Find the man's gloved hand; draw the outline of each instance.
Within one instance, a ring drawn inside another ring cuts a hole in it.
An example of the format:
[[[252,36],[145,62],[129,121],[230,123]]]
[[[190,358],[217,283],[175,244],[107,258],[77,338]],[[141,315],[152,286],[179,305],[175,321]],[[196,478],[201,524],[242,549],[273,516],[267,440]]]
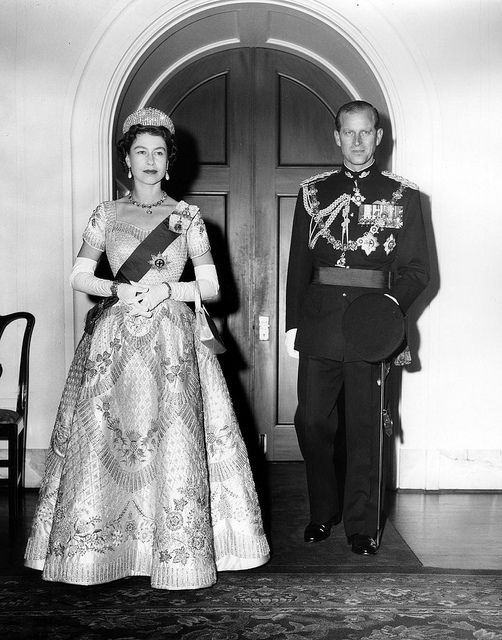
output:
[[[294,328],[287,331],[285,337],[285,344],[288,355],[298,360],[299,356],[299,351],[295,350],[294,345],[296,337],[297,330],[298,329]]]

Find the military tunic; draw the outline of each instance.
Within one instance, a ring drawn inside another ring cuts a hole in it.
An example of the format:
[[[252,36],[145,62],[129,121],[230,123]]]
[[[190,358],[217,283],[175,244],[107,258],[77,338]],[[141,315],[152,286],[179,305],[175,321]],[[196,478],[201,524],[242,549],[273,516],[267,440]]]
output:
[[[393,295],[404,314],[428,283],[428,255],[418,187],[402,178],[379,170],[374,164],[359,173],[344,167],[304,181],[298,195],[293,224],[288,271],[286,299],[286,330],[297,328],[295,347],[300,353],[298,380],[298,406],[295,416],[295,426],[301,451],[305,460],[312,521],[317,523],[336,522],[343,518],[346,534],[376,535],[380,489],[378,477],[380,397],[378,384],[379,366],[365,362],[345,343],[342,331],[342,318],[347,307],[356,297],[376,290],[367,286],[368,271],[390,272],[393,276],[392,288],[384,286],[379,291]],[[344,397],[346,453],[345,495],[342,502],[339,487],[339,473],[336,467],[335,437],[338,427],[338,400],[343,391]],[[356,286],[344,284],[320,284],[316,275],[327,266],[337,282],[341,276],[360,273],[361,281]]]
[[[295,210],[288,271],[286,306],[286,329],[297,328],[296,349],[311,355],[341,360],[357,360],[357,356],[346,349],[342,335],[341,322],[345,309],[355,297],[373,290],[360,287],[321,285],[312,283],[314,271],[321,267],[330,267],[390,271],[394,274],[393,295],[404,314],[428,282],[428,256],[418,188],[404,179],[378,170],[375,164],[358,174],[344,167],[312,178],[302,183]]]

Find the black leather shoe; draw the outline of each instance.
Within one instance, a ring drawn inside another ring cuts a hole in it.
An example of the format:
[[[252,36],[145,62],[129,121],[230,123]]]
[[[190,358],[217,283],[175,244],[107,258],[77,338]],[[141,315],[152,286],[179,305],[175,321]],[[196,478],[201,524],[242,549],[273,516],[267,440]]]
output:
[[[304,536],[304,541],[308,543],[314,543],[319,542],[329,537],[330,535],[332,523],[330,522],[324,523],[320,523],[310,522],[305,529]]]
[[[353,553],[361,555],[375,555],[378,550],[378,546],[376,540],[370,536],[358,534],[353,534],[355,535],[350,536],[349,541],[351,545],[351,549]]]

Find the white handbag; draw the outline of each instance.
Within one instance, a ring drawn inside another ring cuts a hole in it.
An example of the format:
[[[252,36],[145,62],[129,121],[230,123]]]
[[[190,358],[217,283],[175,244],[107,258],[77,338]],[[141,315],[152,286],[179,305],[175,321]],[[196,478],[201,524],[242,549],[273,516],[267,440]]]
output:
[[[213,354],[220,354],[225,352],[226,348],[223,342],[215,324],[202,302],[198,283],[196,281],[195,288],[195,320],[200,340]]]

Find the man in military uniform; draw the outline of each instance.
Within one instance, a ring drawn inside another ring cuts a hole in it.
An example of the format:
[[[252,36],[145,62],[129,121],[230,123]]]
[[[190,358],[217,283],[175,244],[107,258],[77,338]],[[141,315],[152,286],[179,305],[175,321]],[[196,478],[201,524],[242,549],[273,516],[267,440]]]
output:
[[[377,110],[367,102],[353,101],[341,107],[336,117],[335,142],[341,149],[344,163],[341,168],[310,178],[302,183],[295,210],[288,269],[286,305],[286,342],[290,356],[299,353],[298,398],[295,426],[306,468],[311,520],[305,530],[305,542],[318,542],[330,536],[331,526],[342,519],[334,457],[334,441],[338,425],[337,404],[343,389],[347,451],[343,519],[346,535],[354,553],[367,555],[376,553],[379,501],[379,438],[380,416],[379,364],[363,361],[355,348],[345,340],[342,325],[343,314],[353,300],[370,292],[387,296],[405,313],[428,283],[428,256],[418,188],[406,180],[377,168],[374,156],[383,135]]]

